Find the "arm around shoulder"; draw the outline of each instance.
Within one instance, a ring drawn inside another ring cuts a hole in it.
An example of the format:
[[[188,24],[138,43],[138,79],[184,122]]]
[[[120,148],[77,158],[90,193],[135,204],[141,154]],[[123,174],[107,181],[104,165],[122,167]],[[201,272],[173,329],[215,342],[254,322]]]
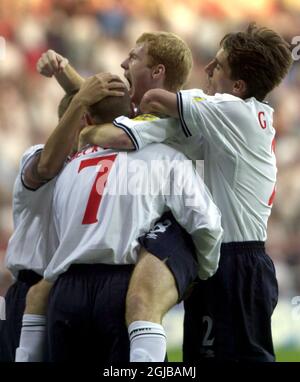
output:
[[[132,150],[135,148],[131,140],[124,130],[117,127],[112,124],[105,124],[101,125],[93,125],[85,127],[81,132],[79,138],[79,150],[83,147],[88,144],[97,145],[101,147],[108,148],[117,149]]]
[[[140,109],[143,113],[151,113],[156,114],[167,115],[178,119],[178,114],[177,101],[176,94],[162,89],[152,89],[147,91],[143,97],[141,102]]]

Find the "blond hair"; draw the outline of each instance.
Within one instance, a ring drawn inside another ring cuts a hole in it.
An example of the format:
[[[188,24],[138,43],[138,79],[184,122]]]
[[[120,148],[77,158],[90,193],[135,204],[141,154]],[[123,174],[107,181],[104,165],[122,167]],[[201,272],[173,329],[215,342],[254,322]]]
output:
[[[166,89],[172,91],[177,91],[181,89],[187,81],[191,70],[193,62],[191,50],[187,45],[180,37],[173,33],[167,32],[155,32],[151,33],[143,33],[136,42],[138,44],[143,43],[147,43],[149,62],[150,67],[160,64],[164,65],[166,70],[165,85]]]

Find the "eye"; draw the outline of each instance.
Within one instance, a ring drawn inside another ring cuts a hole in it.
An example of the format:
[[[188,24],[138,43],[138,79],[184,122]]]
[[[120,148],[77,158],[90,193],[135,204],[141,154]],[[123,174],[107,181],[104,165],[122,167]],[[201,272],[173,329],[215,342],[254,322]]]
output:
[[[130,57],[128,57],[132,60],[136,59],[138,57],[134,54],[130,54]]]

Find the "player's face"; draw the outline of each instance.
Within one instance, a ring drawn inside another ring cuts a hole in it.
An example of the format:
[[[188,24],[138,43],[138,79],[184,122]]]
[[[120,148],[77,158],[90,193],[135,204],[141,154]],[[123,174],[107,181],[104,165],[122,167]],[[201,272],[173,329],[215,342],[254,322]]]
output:
[[[207,75],[207,86],[205,92],[209,95],[214,95],[217,93],[224,93],[233,94],[233,92],[235,81],[230,78],[230,69],[228,63],[226,52],[221,48],[217,53],[215,58],[205,67],[205,71]]]
[[[137,107],[146,91],[152,88],[152,70],[149,66],[149,59],[148,52],[147,43],[142,43],[136,45],[129,53],[128,57],[122,62],[121,66],[124,70],[124,75],[128,81],[130,85],[130,89],[129,93],[132,101]]]

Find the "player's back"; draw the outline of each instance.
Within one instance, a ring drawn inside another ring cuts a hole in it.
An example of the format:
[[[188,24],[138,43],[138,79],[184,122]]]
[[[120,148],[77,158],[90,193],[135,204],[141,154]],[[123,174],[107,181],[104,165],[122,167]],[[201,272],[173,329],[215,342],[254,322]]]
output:
[[[37,153],[43,149],[43,145],[37,145],[29,148],[24,154],[20,162],[20,168],[15,181],[13,193],[13,207],[14,231],[9,241],[5,260],[7,268],[12,272],[14,276],[17,276],[19,270],[32,270],[41,275],[42,275],[57,244],[55,233],[53,231],[53,227],[50,223],[52,193],[54,188],[55,180],[52,180],[36,190],[26,187],[22,178],[22,172],[28,161]]]
[[[273,147],[275,132],[273,125],[273,109],[265,103],[257,101],[254,97],[245,100],[228,94],[217,94],[213,96],[208,96],[198,89],[180,91],[183,103],[181,111],[181,119],[182,127],[189,138],[199,134],[203,135],[204,179],[222,213],[222,224],[224,228],[224,242],[255,240],[265,241],[267,222],[271,209],[276,179],[276,160]]]
[[[65,167],[57,180],[54,193],[54,218],[60,244],[44,276],[53,280],[57,275],[66,271],[72,263],[92,263],[125,264],[135,263],[138,249],[137,238],[150,229],[155,220],[159,218],[166,209],[163,190],[168,179],[170,170],[175,165],[170,163],[177,160],[181,162],[187,158],[179,152],[163,144],[153,144],[139,152],[128,153],[102,149],[97,146],[91,146],[76,154]]]

